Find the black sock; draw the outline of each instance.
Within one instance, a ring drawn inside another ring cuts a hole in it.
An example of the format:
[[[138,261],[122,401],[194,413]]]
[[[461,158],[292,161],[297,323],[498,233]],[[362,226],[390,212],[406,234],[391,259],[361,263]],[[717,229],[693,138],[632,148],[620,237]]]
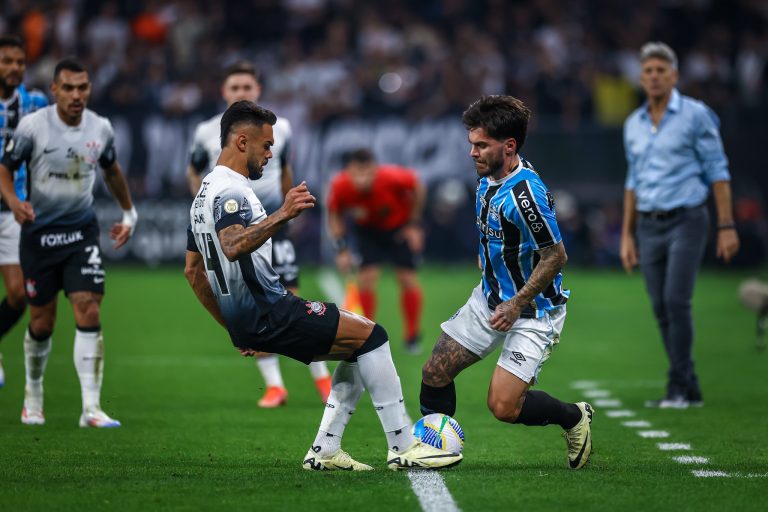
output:
[[[455,384],[452,380],[449,384],[443,387],[434,387],[427,385],[422,382],[421,386],[420,401],[421,414],[426,415],[434,413],[440,413],[452,416],[455,414],[456,404]]]
[[[24,306],[20,309],[16,309],[10,306],[6,296],[0,304],[0,338],[2,338],[18,321],[24,313]]]
[[[514,423],[517,423],[529,426],[544,426],[550,424],[557,424],[566,430],[572,428],[581,420],[582,414],[577,405],[569,403],[564,403],[542,391],[528,391],[520,413]]]

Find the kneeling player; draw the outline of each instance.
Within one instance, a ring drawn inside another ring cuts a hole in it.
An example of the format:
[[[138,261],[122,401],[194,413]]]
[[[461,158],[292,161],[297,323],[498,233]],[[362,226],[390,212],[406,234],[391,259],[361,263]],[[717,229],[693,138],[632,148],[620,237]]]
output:
[[[364,388],[368,389],[386,435],[389,447],[388,466],[393,469],[449,467],[460,462],[463,455],[444,452],[415,440],[404,404],[399,379],[391,357],[386,330],[371,321],[330,304],[303,300],[285,291],[271,263],[271,236],[289,220],[316,203],[304,183],[288,191],[282,207],[268,217],[249,184],[249,179],[258,179],[271,154],[270,148],[273,143],[272,127],[276,119],[273,113],[248,101],[239,101],[229,107],[222,117],[221,134],[222,151],[215,168],[204,180],[190,211],[190,227],[185,273],[198,298],[208,310],[228,331],[235,346],[246,356],[261,352],[279,353],[309,364],[312,360],[331,359],[341,360],[334,374],[331,392],[316,440],[304,460],[304,468],[312,470],[370,470],[370,466],[357,462],[341,449],[341,436]]]

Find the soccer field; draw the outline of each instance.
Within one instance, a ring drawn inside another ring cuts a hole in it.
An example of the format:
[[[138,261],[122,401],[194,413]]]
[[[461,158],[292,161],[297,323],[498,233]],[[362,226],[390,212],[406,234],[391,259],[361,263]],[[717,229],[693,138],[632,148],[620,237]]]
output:
[[[102,401],[105,410],[124,423],[119,430],[78,429],[80,394],[72,359],[73,320],[67,302],[60,302],[58,325],[45,379],[46,426],[24,426],[19,422],[24,387],[22,341],[26,318],[1,344],[7,384],[0,392],[0,510],[288,510],[433,510],[419,501],[407,474],[387,471],[385,439],[367,394],[361,401],[344,438],[345,449],[377,470],[365,473],[303,471],[300,464],[315,435],[323,409],[305,366],[283,358],[282,367],[290,395],[287,407],[266,411],[255,406],[264,388],[252,360],[240,357],[223,332],[196,301],[179,268],[158,270],[110,268],[103,318],[107,362]],[[640,275],[567,269],[565,284],[573,290],[561,343],[540,374],[540,388],[566,401],[589,399],[597,411],[593,423],[594,455],[583,471],[566,469],[566,448],[558,427],[530,428],[499,423],[488,411],[484,402],[496,355],[464,372],[457,380],[458,406],[456,416],[466,433],[465,460],[459,467],[440,473],[457,508],[464,510],[764,510],[768,484],[768,353],[757,353],[754,347],[754,317],[737,302],[736,289],[744,274],[706,272],[699,278],[694,305],[697,333],[695,353],[706,404],[701,410],[644,410],[643,400],[663,395],[665,360]],[[388,329],[408,408],[417,419],[420,369],[439,331],[439,323],[462,305],[480,276],[472,267],[427,267],[422,275],[425,291],[424,339],[427,350],[415,357],[402,350],[399,305],[391,273],[382,278],[378,320]],[[303,272],[302,295],[313,298],[323,297],[313,270]],[[661,450],[660,443],[688,445],[690,449]]]

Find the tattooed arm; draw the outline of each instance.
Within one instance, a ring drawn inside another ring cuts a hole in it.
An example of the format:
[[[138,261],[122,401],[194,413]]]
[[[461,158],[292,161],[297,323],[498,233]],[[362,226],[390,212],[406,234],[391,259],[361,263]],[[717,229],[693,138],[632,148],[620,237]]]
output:
[[[299,215],[303,210],[314,207],[316,199],[309,192],[306,185],[304,181],[301,184],[289,190],[280,209],[270,215],[260,223],[246,227],[236,224],[225,228],[218,232],[218,236],[222,250],[229,261],[233,262],[245,254],[249,254],[257,249],[276,233],[285,222]]]
[[[518,318],[523,308],[533,300],[545,288],[550,284],[568,260],[562,241],[560,243],[547,247],[538,251],[540,259],[524,287],[518,291],[513,298],[497,306],[494,313],[490,319],[490,324],[493,329],[500,331],[508,331]]]

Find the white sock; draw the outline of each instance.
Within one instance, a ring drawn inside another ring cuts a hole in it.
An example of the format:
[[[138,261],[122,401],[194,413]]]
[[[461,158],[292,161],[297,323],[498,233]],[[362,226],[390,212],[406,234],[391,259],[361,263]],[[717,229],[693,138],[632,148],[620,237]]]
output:
[[[401,386],[391,355],[389,341],[381,346],[365,354],[358,356],[359,371],[365,387],[369,392],[385,433],[391,451],[399,452],[405,450],[415,442],[412,432],[412,424],[405,408]]]
[[[325,361],[316,361],[309,364],[309,369],[314,381],[329,376],[329,371],[327,365]]]
[[[265,381],[267,387],[284,387],[284,383],[282,377],[280,369],[278,356],[275,354],[271,354],[266,356],[257,358],[256,361],[258,367]]]
[[[51,349],[52,340],[50,336],[45,341],[36,341],[32,337],[27,329],[24,339],[25,368],[26,374],[25,408],[27,399],[35,400],[40,402],[34,404],[34,408],[42,408],[43,390],[43,382],[44,372]]]
[[[75,367],[80,381],[82,397],[83,410],[100,409],[100,394],[103,377],[103,363],[104,353],[103,338],[100,331],[83,331],[76,328],[73,355]]]
[[[345,361],[340,361],[333,374],[331,392],[328,399],[318,432],[312,447],[313,451],[321,456],[329,455],[340,449],[343,433],[355,409],[364,388],[357,363],[352,363]]]

